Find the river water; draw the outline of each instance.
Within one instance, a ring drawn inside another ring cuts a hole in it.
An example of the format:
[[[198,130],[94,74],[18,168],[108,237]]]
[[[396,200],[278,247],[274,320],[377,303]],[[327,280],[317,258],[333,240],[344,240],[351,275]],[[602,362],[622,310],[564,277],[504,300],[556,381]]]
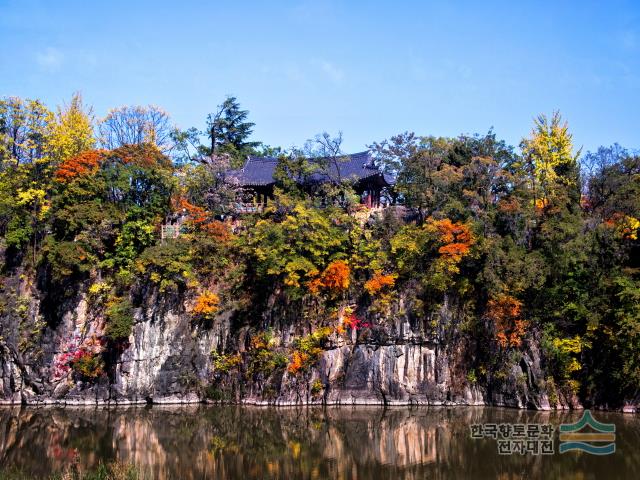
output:
[[[592,412],[597,421],[615,424],[615,453],[603,457],[575,451],[560,454],[558,431],[551,435],[554,453],[550,455],[534,454],[545,438],[538,430],[578,421],[582,412],[554,413],[475,407],[428,407],[382,409],[370,407],[282,408],[199,406],[173,407],[87,408],[0,408],[0,471],[18,470],[28,477],[45,478],[74,464],[80,470],[95,469],[100,462],[120,461],[134,464],[147,478],[168,479],[262,479],[271,478],[294,479],[399,479],[500,478],[599,479],[640,478],[640,415]],[[523,428],[532,443],[527,454],[502,455],[498,453],[498,440],[516,448]],[[515,434],[493,437],[493,429],[510,423]]]

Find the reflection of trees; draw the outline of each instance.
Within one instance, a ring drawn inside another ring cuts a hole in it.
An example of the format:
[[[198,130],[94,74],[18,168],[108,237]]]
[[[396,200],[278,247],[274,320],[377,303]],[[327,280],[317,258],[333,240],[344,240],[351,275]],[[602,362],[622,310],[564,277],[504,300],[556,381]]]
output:
[[[381,478],[480,478],[485,477],[518,478],[522,475],[562,478],[570,473],[587,477],[611,474],[623,465],[632,470],[640,467],[640,459],[633,449],[640,439],[640,422],[637,417],[601,414],[598,419],[618,424],[618,449],[626,452],[620,459],[583,456],[557,455],[552,458],[525,456],[497,456],[495,441],[470,439],[469,426],[474,423],[558,423],[576,421],[580,413],[541,413],[502,409],[464,408],[343,408],[275,409],[191,406],[187,407],[123,408],[117,409],[0,409],[0,465],[20,468],[39,476],[61,469],[76,458],[82,469],[95,468],[99,462],[116,460],[134,464],[154,478]]]

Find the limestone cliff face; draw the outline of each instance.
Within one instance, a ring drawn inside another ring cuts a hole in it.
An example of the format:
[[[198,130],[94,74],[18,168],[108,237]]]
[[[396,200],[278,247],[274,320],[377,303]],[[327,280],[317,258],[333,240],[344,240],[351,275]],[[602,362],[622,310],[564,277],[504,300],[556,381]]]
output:
[[[71,349],[90,344],[103,333],[105,319],[91,310],[83,284],[64,301],[58,302],[56,318],[47,315],[47,298],[27,275],[16,274],[5,285],[0,336],[0,402],[5,403],[117,404],[138,403],[189,403],[208,400],[258,404],[349,404],[502,405],[523,408],[550,409],[550,392],[555,407],[580,407],[576,400],[551,391],[545,381],[539,350],[534,337],[527,339],[519,361],[507,364],[500,374],[476,376],[472,369],[475,347],[468,337],[460,334],[455,309],[445,303],[435,317],[419,321],[411,316],[411,305],[397,305],[387,314],[370,318],[377,325],[374,333],[352,330],[342,335],[334,334],[327,340],[312,367],[295,375],[283,367],[266,371],[252,371],[248,365],[249,337],[253,327],[234,318],[234,312],[224,311],[209,325],[195,325],[179,301],[169,302],[155,292],[151,293],[135,311],[135,322],[132,333],[119,349],[104,351],[105,372],[95,378],[85,378],[63,365]],[[287,352],[296,337],[308,333],[318,326],[312,323],[304,325],[287,320],[276,299],[272,299],[272,308],[263,312],[261,328],[269,328],[281,352]],[[216,367],[212,352],[238,351],[240,360],[233,370],[221,372]]]

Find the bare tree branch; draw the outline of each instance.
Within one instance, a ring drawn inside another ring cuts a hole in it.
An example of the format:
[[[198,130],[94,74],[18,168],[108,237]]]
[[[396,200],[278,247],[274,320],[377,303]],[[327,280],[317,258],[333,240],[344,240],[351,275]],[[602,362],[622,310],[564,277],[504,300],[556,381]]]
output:
[[[174,130],[171,124],[169,115],[157,106],[151,105],[147,106],[124,106],[111,110],[99,124],[100,143],[103,147],[111,149],[126,145],[148,143],[155,144],[163,153],[168,153],[174,146],[172,133]]]

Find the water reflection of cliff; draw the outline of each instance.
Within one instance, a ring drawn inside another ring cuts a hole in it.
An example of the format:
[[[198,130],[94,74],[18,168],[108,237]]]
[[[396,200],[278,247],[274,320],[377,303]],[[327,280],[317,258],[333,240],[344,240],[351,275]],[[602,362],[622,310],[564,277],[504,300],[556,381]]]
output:
[[[0,409],[0,465],[20,468],[34,475],[45,476],[76,461],[81,469],[95,468],[99,462],[117,460],[133,463],[153,478],[229,478],[467,478],[519,478],[525,471],[528,477],[551,475],[555,478],[590,478],[599,472],[610,473],[616,470],[616,458],[600,459],[556,455],[552,458],[525,456],[506,457],[497,455],[495,442],[471,440],[469,436],[469,425],[475,423],[532,422],[557,424],[575,417],[506,410],[477,408],[397,409],[384,410],[379,408],[275,409],[194,406],[177,408],[81,409]],[[619,438],[619,449],[629,442],[625,464],[640,467],[640,461],[630,448],[640,440],[639,420],[617,416],[628,439]]]

